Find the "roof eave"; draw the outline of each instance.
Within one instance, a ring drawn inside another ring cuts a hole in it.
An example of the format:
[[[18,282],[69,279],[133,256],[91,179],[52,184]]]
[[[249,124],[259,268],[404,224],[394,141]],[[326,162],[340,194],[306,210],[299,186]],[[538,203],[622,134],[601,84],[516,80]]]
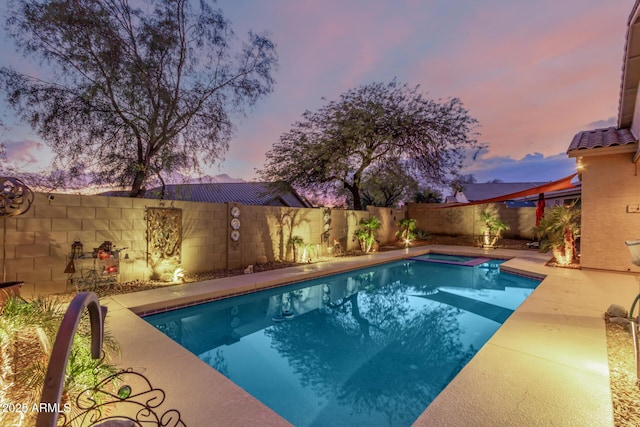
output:
[[[618,117],[618,128],[626,128],[631,126],[635,110],[636,99],[638,92],[638,76],[640,76],[640,24],[639,20],[640,16],[640,0],[636,0],[629,17],[624,52],[622,70],[622,78],[620,90]]]
[[[617,154],[632,153],[636,153],[638,149],[638,142],[628,144],[604,147],[586,148],[578,149],[574,149],[567,152],[568,157],[573,158],[592,156],[608,155]]]

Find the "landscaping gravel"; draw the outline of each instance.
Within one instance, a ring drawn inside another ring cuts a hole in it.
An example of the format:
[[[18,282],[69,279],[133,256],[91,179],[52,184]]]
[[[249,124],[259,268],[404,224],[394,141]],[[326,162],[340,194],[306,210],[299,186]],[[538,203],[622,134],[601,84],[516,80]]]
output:
[[[605,315],[608,357],[614,420],[614,427],[635,427],[640,426],[640,389],[636,382],[636,370],[632,334],[628,325],[623,325],[609,321],[609,317]]]

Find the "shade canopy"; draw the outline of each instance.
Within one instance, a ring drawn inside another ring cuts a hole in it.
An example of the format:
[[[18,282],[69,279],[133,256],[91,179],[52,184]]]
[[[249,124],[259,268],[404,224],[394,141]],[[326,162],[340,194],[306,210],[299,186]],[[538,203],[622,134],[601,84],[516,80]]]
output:
[[[481,204],[496,203],[516,199],[523,198],[529,196],[557,191],[578,187],[571,183],[572,179],[577,176],[577,172],[573,174],[558,180],[524,190],[495,197],[482,200],[463,203],[450,204],[431,208],[431,207],[426,209],[438,209],[476,205]]]

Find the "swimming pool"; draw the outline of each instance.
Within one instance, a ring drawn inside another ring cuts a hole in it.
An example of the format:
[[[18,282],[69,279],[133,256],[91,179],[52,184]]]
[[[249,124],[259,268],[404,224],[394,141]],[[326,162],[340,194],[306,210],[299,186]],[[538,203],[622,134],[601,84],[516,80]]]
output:
[[[316,279],[298,284],[144,317],[147,321],[229,378],[296,426],[321,425],[410,425],[537,285],[539,281],[500,272],[499,265],[502,261],[492,260],[474,267],[403,260],[384,265]]]
[[[453,263],[462,263],[474,260],[478,257],[476,257],[457,255],[452,255],[436,253],[426,253],[428,254],[421,255],[413,258],[419,260],[428,260],[447,261]]]

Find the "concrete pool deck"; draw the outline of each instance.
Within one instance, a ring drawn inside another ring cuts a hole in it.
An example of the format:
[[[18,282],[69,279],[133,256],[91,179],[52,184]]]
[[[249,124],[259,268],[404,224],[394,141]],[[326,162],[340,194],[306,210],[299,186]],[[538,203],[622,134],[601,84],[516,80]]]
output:
[[[122,355],[119,365],[144,374],[153,386],[165,390],[166,400],[158,411],[177,409],[187,426],[221,425],[230,426],[260,425],[281,426],[290,424],[223,376],[140,318],[139,314],[279,285],[431,252],[488,257],[510,258],[502,265],[505,270],[546,278],[415,422],[415,426],[513,426],[517,425],[540,426],[614,426],[610,389],[606,339],[603,313],[612,302],[628,307],[639,290],[634,276],[630,274],[545,267],[550,256],[533,251],[509,250],[489,250],[467,247],[431,245],[350,258],[339,258],[333,261],[120,295],[102,299],[102,303],[109,307],[107,328],[120,344]]]

